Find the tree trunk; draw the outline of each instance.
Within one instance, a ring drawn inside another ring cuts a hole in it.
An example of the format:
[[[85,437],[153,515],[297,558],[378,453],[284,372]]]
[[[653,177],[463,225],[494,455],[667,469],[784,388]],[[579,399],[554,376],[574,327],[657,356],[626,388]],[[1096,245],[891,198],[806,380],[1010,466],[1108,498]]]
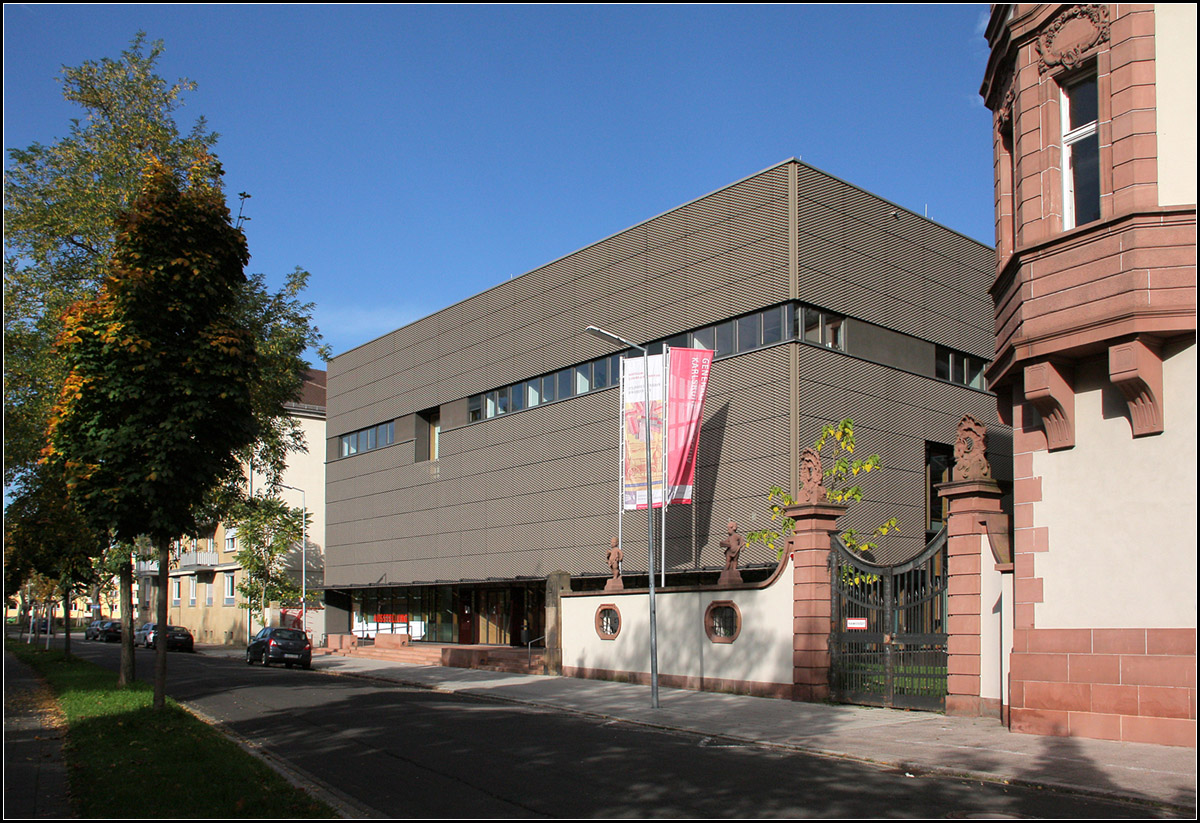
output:
[[[72,587],[69,581],[64,584],[62,593],[64,610],[64,652],[67,657],[71,656],[70,613]]]
[[[120,665],[118,685],[122,687],[132,686],[135,681],[135,665],[133,641],[133,599],[132,592],[133,576],[132,555],[125,557],[120,568],[120,607],[122,618]]]
[[[165,706],[165,694],[167,670],[167,648],[166,631],[168,624],[169,545],[169,540],[163,538],[158,541],[157,549],[158,561],[158,588],[160,595],[157,610],[155,633],[155,662],[153,708],[162,710]]]

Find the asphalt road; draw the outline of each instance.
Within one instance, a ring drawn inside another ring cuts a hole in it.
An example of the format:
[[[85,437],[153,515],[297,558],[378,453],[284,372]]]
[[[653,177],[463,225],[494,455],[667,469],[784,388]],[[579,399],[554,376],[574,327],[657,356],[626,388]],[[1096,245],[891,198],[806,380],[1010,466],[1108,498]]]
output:
[[[1153,810],[1027,788],[927,776],[913,776],[856,762],[814,756],[774,747],[743,744],[538,708],[321,673],[319,658],[311,671],[247,665],[231,658],[171,653],[168,692],[318,783],[352,800],[351,811],[361,815],[414,818],[583,817],[1024,817],[1145,818]],[[120,649],[116,643],[72,642],[74,653],[116,669]],[[138,676],[151,677],[153,653],[137,650]]]

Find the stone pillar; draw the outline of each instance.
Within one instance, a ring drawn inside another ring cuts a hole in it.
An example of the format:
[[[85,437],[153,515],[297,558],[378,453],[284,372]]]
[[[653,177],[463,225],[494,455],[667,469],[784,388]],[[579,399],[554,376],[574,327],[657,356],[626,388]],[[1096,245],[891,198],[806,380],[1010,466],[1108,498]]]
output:
[[[997,484],[990,479],[947,482],[938,485],[939,494],[950,502],[947,531],[948,555],[948,602],[947,627],[948,673],[945,711],[947,715],[970,716],[992,715],[994,711],[981,699],[981,632],[984,606],[981,595],[984,564],[994,564],[997,571],[1011,571],[1011,553],[1007,549],[1008,523],[1000,505],[1001,492]],[[988,538],[990,524],[994,539]]]
[[[812,702],[827,700],[830,694],[829,679],[830,660],[829,643],[831,628],[831,583],[829,561],[831,549],[831,535],[837,531],[837,521],[847,508],[843,505],[820,503],[795,505],[785,509],[786,516],[795,520],[793,534],[789,539],[787,549],[792,556],[794,596],[793,619],[793,700]]]
[[[561,595],[571,590],[569,573],[561,570],[548,575],[545,596],[545,648],[543,660],[544,674],[562,675],[562,636],[561,613]]]

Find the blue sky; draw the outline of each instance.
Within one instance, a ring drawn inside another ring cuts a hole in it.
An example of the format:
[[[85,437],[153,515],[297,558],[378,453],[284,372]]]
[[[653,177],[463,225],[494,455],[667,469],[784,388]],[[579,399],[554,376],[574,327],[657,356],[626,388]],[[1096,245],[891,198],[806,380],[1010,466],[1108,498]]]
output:
[[[993,243],[991,119],[978,94],[988,53],[983,36],[988,6],[656,5],[409,6],[405,5],[8,5],[4,9],[4,148],[60,139],[79,110],[61,99],[60,67],[121,54],[139,29],[166,43],[159,74],[198,82],[179,118],[184,131],[202,114],[221,136],[217,147],[234,213],[237,192],[248,191],[250,267],[276,285],[297,265],[309,270],[317,323],[336,354],[793,156],[982,242]]]

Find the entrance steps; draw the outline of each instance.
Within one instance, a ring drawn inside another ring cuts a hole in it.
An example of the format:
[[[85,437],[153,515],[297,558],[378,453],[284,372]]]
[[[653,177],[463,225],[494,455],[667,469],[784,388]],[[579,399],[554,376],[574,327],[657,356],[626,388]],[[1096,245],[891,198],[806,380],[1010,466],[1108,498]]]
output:
[[[406,646],[385,648],[374,645],[351,645],[347,647],[319,650],[331,655],[384,660],[414,665],[429,665],[526,674],[544,674],[544,650],[535,648],[531,651],[521,647],[476,645],[441,644],[418,642]]]

